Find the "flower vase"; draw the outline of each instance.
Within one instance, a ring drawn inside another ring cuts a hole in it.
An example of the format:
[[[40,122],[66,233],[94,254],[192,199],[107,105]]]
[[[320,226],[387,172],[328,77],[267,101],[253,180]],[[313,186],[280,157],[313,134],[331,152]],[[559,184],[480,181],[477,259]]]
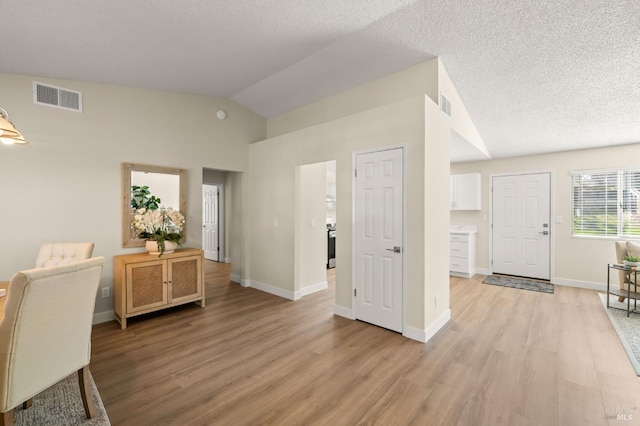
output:
[[[160,249],[158,246],[158,242],[153,240],[147,240],[145,244],[145,248],[150,255],[160,255]],[[163,254],[169,254],[174,252],[177,247],[177,243],[170,241],[165,240],[164,243],[165,249]]]

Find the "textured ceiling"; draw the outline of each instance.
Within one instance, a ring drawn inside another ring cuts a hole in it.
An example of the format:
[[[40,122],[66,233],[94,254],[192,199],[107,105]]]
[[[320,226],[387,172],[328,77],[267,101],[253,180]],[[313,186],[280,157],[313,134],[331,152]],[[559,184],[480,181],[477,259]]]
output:
[[[229,97],[268,118],[439,55],[493,158],[640,142],[640,1],[558,0],[409,1],[397,0],[233,0],[123,0],[101,1],[73,0],[0,0],[1,21],[0,72],[25,74]]]

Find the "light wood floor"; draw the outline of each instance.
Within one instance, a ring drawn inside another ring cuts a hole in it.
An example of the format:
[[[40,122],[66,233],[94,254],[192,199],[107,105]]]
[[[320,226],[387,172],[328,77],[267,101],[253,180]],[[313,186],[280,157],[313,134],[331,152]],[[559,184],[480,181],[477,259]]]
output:
[[[206,261],[207,305],[205,309],[190,305],[132,320],[124,331],[113,322],[94,326],[91,370],[113,425],[218,425],[301,424],[346,425],[359,424],[408,425],[640,425],[640,384],[595,292],[556,285],[555,295],[483,285],[481,275],[470,280],[451,278],[451,321],[426,344],[407,339],[396,333],[333,315],[334,287],[293,302],[230,282],[228,265]],[[606,417],[630,409],[633,421],[617,421]]]

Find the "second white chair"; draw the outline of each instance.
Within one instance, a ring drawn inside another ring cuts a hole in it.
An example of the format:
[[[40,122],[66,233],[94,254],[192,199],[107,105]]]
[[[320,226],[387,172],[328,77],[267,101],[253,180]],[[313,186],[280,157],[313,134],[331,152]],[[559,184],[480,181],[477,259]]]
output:
[[[35,268],[38,268],[69,264],[91,258],[94,247],[94,243],[82,242],[77,243],[47,243],[42,245],[37,256]]]

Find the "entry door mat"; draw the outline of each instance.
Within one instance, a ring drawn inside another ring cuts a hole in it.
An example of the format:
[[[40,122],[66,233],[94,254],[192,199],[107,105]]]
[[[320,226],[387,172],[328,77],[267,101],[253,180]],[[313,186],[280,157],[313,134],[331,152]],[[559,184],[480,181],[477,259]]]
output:
[[[606,294],[599,293],[600,299],[613,326],[616,331],[627,354],[635,371],[637,376],[640,376],[640,314],[636,313],[632,313],[627,318],[626,308],[627,310],[627,301],[620,303],[617,296],[609,295],[609,305],[619,309],[606,308]],[[633,299],[631,305],[633,309]]]
[[[552,294],[554,293],[554,285],[548,282],[504,275],[491,275],[486,277],[483,281],[484,284],[496,285],[506,287],[541,292]]]

